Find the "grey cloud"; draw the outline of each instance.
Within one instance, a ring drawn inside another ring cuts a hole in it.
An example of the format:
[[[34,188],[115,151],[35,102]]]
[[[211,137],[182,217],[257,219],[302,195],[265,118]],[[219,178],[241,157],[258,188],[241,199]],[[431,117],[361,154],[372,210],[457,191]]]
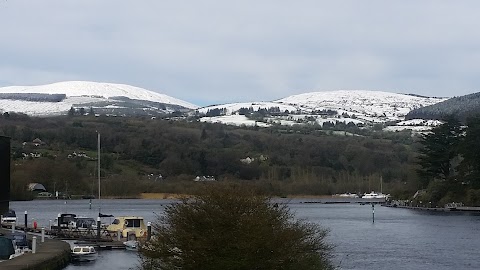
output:
[[[72,79],[117,82],[143,87],[202,105],[235,101],[270,100],[309,91],[344,89],[365,89],[447,96],[464,94],[475,92],[479,81],[475,73],[479,66],[480,37],[475,34],[480,21],[477,14],[480,3],[473,1],[364,1],[222,1],[161,1],[91,0],[77,1],[47,0],[39,1],[15,0],[0,4],[0,84],[38,84]]]

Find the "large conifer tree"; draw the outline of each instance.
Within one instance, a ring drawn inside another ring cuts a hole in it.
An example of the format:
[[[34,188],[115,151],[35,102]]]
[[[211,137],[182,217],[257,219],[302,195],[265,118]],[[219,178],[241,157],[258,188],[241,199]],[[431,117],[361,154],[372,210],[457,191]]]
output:
[[[424,135],[421,142],[423,147],[420,151],[421,155],[420,155],[418,163],[421,167],[418,172],[421,178],[422,184],[426,187],[430,181],[435,179],[442,180],[446,180],[452,177],[455,172],[455,166],[454,161],[459,155],[459,147],[462,134],[462,130],[460,122],[453,117],[449,117],[445,122],[445,123],[433,129],[431,133]]]
[[[466,130],[464,139],[461,146],[460,150],[464,159],[461,164],[463,181],[468,183],[475,188],[480,188],[480,116],[476,116],[467,120],[467,124],[468,128]]]

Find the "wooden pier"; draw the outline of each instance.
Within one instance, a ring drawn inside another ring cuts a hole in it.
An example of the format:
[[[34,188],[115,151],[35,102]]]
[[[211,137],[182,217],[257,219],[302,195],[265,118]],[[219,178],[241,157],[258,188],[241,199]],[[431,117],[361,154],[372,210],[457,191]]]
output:
[[[55,229],[51,230],[45,227],[45,236],[51,238],[59,240],[67,240],[72,241],[76,244],[87,245],[92,245],[99,249],[107,250],[118,249],[125,249],[124,241],[128,240],[124,238],[119,238],[115,233],[111,233],[104,229],[100,229],[100,238],[98,238],[98,234],[97,230],[91,229]],[[28,227],[26,231],[24,225],[15,225],[15,231],[25,231],[30,234],[39,235],[42,233],[42,228],[38,228]],[[12,230],[12,223],[2,223],[1,226],[4,230]],[[145,239],[139,239],[140,241]]]

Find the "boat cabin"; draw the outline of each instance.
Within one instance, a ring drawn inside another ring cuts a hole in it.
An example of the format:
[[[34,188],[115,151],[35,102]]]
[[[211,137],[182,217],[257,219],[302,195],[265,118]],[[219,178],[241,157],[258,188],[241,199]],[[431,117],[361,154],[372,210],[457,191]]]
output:
[[[75,246],[74,248],[73,246],[72,252],[76,254],[85,254],[94,253],[96,252],[93,246]]]
[[[94,218],[86,217],[76,217],[74,221],[75,223],[75,227],[79,229],[96,229],[97,227],[96,222]]]
[[[116,217],[111,224],[107,227],[107,231],[114,233],[120,232],[123,235],[121,236],[127,238],[130,240],[134,240],[140,237],[146,237],[147,229],[144,223],[144,218],[136,216],[123,216],[119,217]]]
[[[15,223],[17,219],[15,211],[11,209],[9,209],[9,211],[3,214],[3,216],[1,220],[2,223]]]
[[[30,248],[31,245],[27,239],[27,236],[25,232],[20,231],[16,231],[12,233],[7,237],[10,238],[12,240],[15,245],[16,248]]]
[[[74,246],[71,253],[73,262],[74,261],[81,262],[91,261],[96,260],[98,255],[94,247],[92,246]]]
[[[75,220],[76,216],[75,214],[65,213],[64,214],[60,214],[55,220],[53,226],[52,224],[52,229],[63,229],[74,228],[75,226]]]
[[[11,239],[4,236],[0,236],[0,260],[8,260],[12,254],[13,255],[15,253],[15,249],[14,244]]]

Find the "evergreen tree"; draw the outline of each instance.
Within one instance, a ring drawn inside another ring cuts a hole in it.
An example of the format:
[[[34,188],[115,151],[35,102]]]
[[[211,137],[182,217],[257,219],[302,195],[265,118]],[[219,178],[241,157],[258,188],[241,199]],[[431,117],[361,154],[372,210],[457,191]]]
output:
[[[463,158],[461,165],[462,171],[462,177],[465,181],[470,183],[474,188],[480,188],[480,125],[480,116],[476,116],[468,119],[467,122],[467,127],[465,137],[460,148]]]
[[[435,179],[446,180],[455,174],[454,160],[459,157],[459,151],[458,147],[460,142],[462,129],[459,121],[452,117],[449,117],[445,123],[433,129],[431,133],[424,135],[421,142],[423,147],[420,151],[420,155],[418,163],[421,167],[421,168],[418,172],[422,180],[422,184],[426,187],[430,181]]]

